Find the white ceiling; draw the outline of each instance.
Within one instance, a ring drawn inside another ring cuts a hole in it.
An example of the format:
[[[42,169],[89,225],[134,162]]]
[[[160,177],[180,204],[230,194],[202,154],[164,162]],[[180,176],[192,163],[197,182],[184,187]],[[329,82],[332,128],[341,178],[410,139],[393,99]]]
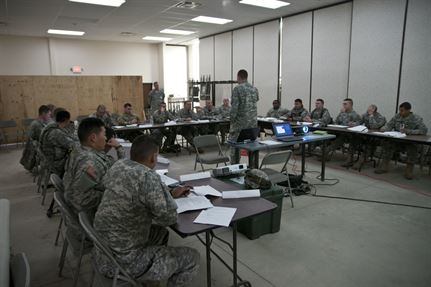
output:
[[[272,19],[344,1],[342,0],[290,0],[291,5],[274,10],[239,4],[239,0],[194,0],[203,5],[194,9],[187,9],[174,7],[181,0],[128,0],[120,7],[99,6],[72,2],[65,0],[0,0],[0,34],[13,35],[38,36],[48,37],[46,31],[50,28],[55,29],[78,30],[87,32],[81,39],[136,42],[146,42],[140,39],[144,36],[162,36],[175,38],[167,43],[176,44],[181,44],[193,39]],[[232,19],[233,22],[223,25],[217,25],[194,22],[189,20],[200,15]],[[160,34],[159,31],[166,28],[172,28],[196,31],[196,33],[188,36],[180,36]],[[120,32],[130,32],[135,34],[129,36],[123,36]]]

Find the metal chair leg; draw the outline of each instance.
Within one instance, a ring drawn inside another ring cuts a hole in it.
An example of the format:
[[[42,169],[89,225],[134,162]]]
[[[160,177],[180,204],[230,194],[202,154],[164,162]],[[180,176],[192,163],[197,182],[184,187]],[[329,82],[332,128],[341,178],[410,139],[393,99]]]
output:
[[[58,276],[61,277],[62,275],[62,271],[64,266],[65,260],[66,255],[68,247],[68,241],[66,240],[64,240],[62,251],[59,264],[59,271]]]
[[[61,232],[63,220],[63,218],[61,218],[60,221],[58,228],[56,237],[55,242],[55,246],[59,245],[58,244],[59,237]]]
[[[42,200],[41,205],[44,205],[45,204],[45,200],[47,192],[49,180],[49,172],[46,172],[44,175],[43,183],[42,194]]]
[[[83,255],[85,240],[85,235],[83,235],[81,240],[81,244],[80,249],[79,256],[76,268],[76,270],[74,273],[74,280],[73,287],[76,287],[77,285],[78,280],[80,272],[81,264]]]

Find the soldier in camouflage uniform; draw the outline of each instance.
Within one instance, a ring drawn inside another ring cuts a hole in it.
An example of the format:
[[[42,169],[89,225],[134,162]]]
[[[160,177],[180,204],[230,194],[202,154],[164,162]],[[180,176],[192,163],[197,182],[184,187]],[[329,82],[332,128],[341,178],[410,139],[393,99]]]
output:
[[[324,107],[324,103],[323,99],[316,99],[315,105],[315,109],[311,112],[310,116],[306,116],[303,121],[311,122],[314,124],[320,124],[318,125],[324,127],[326,126],[332,122],[332,119],[328,110]]]
[[[206,100],[205,107],[203,108],[204,116],[205,119],[213,120],[217,120],[218,118],[218,111],[213,105],[212,101],[210,100]],[[219,131],[219,124],[215,123],[210,123],[209,125],[205,125],[206,131],[205,135],[206,134],[212,134],[217,135]]]
[[[124,103],[124,112],[118,119],[119,126],[120,125],[124,125],[135,124],[139,123],[139,117],[133,114],[132,111],[132,106],[130,103],[126,103],[125,105]]]
[[[108,172],[104,178],[103,183],[106,189],[94,219],[94,228],[112,250],[115,258],[130,275],[142,282],[167,280],[167,287],[179,287],[188,285],[198,271],[199,265],[199,253],[194,249],[187,247],[175,247],[167,246],[169,233],[165,227],[177,223],[177,206],[173,198],[187,195],[190,187],[178,187],[171,190],[161,181],[160,177],[153,169],[157,162],[158,147],[156,141],[149,136],[143,135],[135,139],[131,148],[131,159],[125,159],[117,161]],[[96,264],[99,271],[109,278],[114,275],[115,265],[96,247],[95,252]]]
[[[159,148],[161,148],[162,146],[163,137],[166,137],[166,140],[164,142],[162,150],[166,151],[170,150],[175,143],[176,135],[176,127],[168,127],[164,128],[160,128],[153,131],[153,134],[159,142]],[[154,124],[163,124],[176,118],[166,109],[166,103],[163,102],[159,104],[159,109],[153,113],[153,118]]]
[[[116,149],[118,158],[125,158],[125,152],[119,143],[113,137],[106,141],[104,124],[100,119],[94,118],[86,118],[80,124],[78,130],[78,134],[81,145],[73,149],[66,164],[66,171],[63,180],[65,191],[65,200],[76,213],[83,210],[95,215],[95,213],[102,197],[104,189],[102,182],[103,177],[114,162],[113,158],[106,153],[111,147]]]
[[[303,104],[301,99],[295,99],[294,104],[294,108],[288,113],[288,117],[289,121],[296,121],[294,122],[300,121],[304,121],[304,120],[308,115],[309,117],[309,113],[303,106]]]
[[[150,115],[151,115],[156,111],[159,109],[160,103],[164,102],[165,95],[163,90],[159,89],[159,85],[158,82],[154,82],[154,89],[149,92],[148,96],[150,103]]]
[[[399,107],[399,113],[394,116],[382,129],[384,131],[392,131],[392,130],[404,133],[408,135],[425,135],[427,132],[427,128],[420,116],[411,112],[411,104],[408,102],[404,102]],[[389,168],[389,163],[396,151],[402,150],[406,150],[407,154],[407,161],[404,175],[406,179],[413,179],[413,173],[414,165],[418,158],[418,145],[410,143],[397,143],[390,140],[383,140],[382,144],[383,154],[383,160],[380,166],[375,171],[375,173],[380,174],[388,172]]]
[[[25,146],[20,162],[27,170],[32,171],[37,164],[37,151],[34,142],[39,142],[40,136],[43,129],[48,123],[51,119],[51,113],[50,109],[45,105],[40,106],[38,111],[39,113],[39,117],[30,123],[28,134],[28,139]]]
[[[377,145],[379,145],[380,141],[373,138],[365,137],[367,138],[359,137],[355,138],[356,146],[360,146],[361,150],[363,151],[359,159],[352,168],[356,170],[359,170],[365,162],[369,156],[373,154]],[[367,112],[362,115],[362,119],[363,123],[368,129],[373,130],[380,130],[386,123],[386,118],[377,111],[377,106],[373,104],[368,107]]]
[[[223,98],[223,102],[222,106],[218,107],[216,112],[218,120],[229,120],[230,118],[230,114],[231,110],[229,98]],[[229,131],[229,123],[223,123],[219,125],[219,130],[221,135],[222,143],[223,144],[224,144],[226,139],[226,135]]]
[[[56,122],[49,123],[43,130],[40,137],[40,143],[41,149],[44,155],[45,156],[51,172],[57,174],[61,179],[63,176],[65,163],[68,155],[72,148],[79,145],[75,138],[65,129],[70,123],[70,113],[66,111],[58,111],[56,114]]]
[[[266,116],[269,117],[279,118],[282,117],[287,117],[289,113],[289,110],[284,108],[281,108],[279,100],[274,100],[272,104],[273,106],[273,108],[272,108],[268,111]]]
[[[338,125],[342,125],[351,127],[356,126],[361,124],[362,122],[361,116],[353,110],[353,103],[352,99],[346,98],[343,102],[343,106],[340,111],[339,115],[336,118],[334,123]],[[352,140],[352,135],[337,135],[337,137],[328,148],[328,153],[333,152],[337,149],[343,146],[344,143],[348,142],[350,143],[349,148],[348,157],[346,161],[342,166],[345,167],[349,167],[353,165],[353,153],[356,148],[355,144]]]
[[[114,125],[112,120],[111,117],[111,116],[104,105],[99,105],[96,110],[96,112],[90,115],[89,116],[89,117],[101,119],[104,124],[105,127],[109,127],[110,128]]]
[[[180,109],[177,114],[177,117],[179,121],[188,122],[198,119],[197,115],[193,112],[192,108],[192,104],[191,101],[185,101],[184,104],[184,108]],[[197,130],[195,127],[191,126],[182,126],[184,127],[180,127],[179,131],[178,131],[187,141],[192,147],[194,147],[193,140],[194,136],[198,135],[197,134]]]
[[[248,75],[247,71],[241,69],[237,74],[237,79],[238,85],[232,90],[232,104],[230,118],[230,129],[229,140],[236,141],[241,130],[249,128],[257,128],[257,103],[259,100],[259,95],[258,90],[247,81]],[[239,149],[231,146],[230,160],[233,165],[239,163],[240,159]]]

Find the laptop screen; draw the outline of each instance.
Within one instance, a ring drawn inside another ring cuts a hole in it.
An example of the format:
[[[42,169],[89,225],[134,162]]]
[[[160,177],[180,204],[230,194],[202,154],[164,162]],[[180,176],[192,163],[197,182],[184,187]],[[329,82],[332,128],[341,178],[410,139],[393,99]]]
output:
[[[276,137],[282,137],[289,136],[293,136],[294,134],[289,123],[275,123],[277,124],[273,124],[273,130]]]

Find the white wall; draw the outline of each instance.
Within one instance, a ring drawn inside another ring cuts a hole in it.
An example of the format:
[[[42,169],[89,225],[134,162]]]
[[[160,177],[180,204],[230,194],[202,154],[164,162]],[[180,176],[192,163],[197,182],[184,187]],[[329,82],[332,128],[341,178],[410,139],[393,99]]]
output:
[[[207,37],[209,38],[200,39],[199,46],[199,67],[200,75],[204,75],[206,77],[210,76],[212,81],[213,79],[214,81],[214,37]]]
[[[178,98],[187,98],[188,94],[187,81],[187,48],[184,46],[165,46],[164,51],[164,91],[166,96],[173,95]]]
[[[245,69],[248,73],[249,77],[248,78],[250,83],[253,83],[253,77],[254,79],[253,70],[253,43],[254,27],[245,28],[233,31],[232,52],[232,62],[232,80],[237,81],[237,72],[242,69]]]
[[[412,111],[423,117],[424,121],[428,128],[428,134],[431,134],[431,116],[430,112],[431,104],[431,59],[430,55],[431,41],[431,1],[427,0],[410,0],[408,10],[406,26],[406,32],[402,70],[399,103],[409,101],[412,105]]]
[[[215,71],[214,80],[219,81],[226,81],[231,79],[232,67],[232,32],[228,32],[214,36],[214,60],[215,58],[214,66],[215,64],[214,71]],[[222,105],[222,99],[225,97],[231,98],[232,86],[231,84],[216,84],[215,98],[215,102],[216,106]]]
[[[159,80],[163,77],[159,69],[159,58],[158,45],[152,44],[126,43],[69,39],[8,36],[0,36],[0,75],[73,75],[70,69],[73,65],[81,65],[84,70],[81,75],[143,75],[143,82],[151,82]]]

